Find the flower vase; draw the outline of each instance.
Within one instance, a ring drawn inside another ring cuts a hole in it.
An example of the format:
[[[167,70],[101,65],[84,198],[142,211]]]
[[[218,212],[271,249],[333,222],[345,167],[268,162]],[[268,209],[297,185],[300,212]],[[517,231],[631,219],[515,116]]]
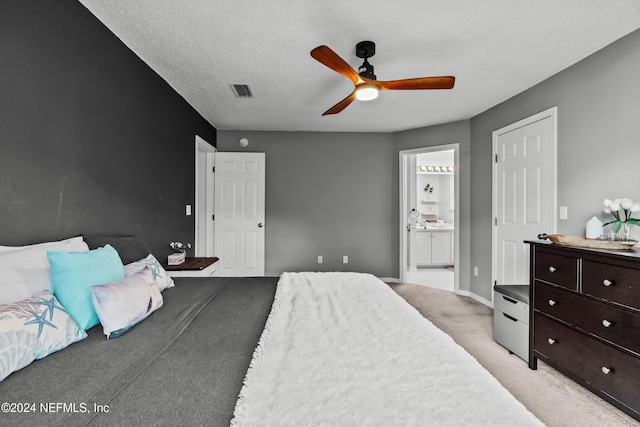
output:
[[[621,241],[628,241],[629,239],[630,231],[630,227],[628,223],[622,223],[620,229],[616,234],[616,240]]]
[[[172,254],[168,256],[168,265],[178,265],[184,262],[186,257],[186,252],[184,251],[177,251]]]

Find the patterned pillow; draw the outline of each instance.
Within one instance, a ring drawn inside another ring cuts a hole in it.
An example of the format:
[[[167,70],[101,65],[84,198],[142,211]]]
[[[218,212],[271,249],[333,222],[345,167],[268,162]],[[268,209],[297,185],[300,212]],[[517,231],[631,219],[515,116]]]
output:
[[[153,280],[154,275],[150,267],[146,267],[139,272],[108,284],[92,286],[92,300],[105,334],[109,339],[118,337],[123,334],[136,324],[143,320],[163,305],[163,298],[158,287]]]
[[[0,305],[0,381],[6,378],[9,374],[26,366],[35,360],[40,359],[73,343],[87,337],[86,331],[80,329],[51,292],[44,291],[34,296],[19,302],[10,304]]]
[[[173,279],[168,274],[155,257],[151,253],[148,256],[138,261],[133,262],[124,266],[125,274],[127,276],[133,275],[146,267],[150,268],[154,277],[154,282],[158,287],[162,291],[168,288],[175,286]]]

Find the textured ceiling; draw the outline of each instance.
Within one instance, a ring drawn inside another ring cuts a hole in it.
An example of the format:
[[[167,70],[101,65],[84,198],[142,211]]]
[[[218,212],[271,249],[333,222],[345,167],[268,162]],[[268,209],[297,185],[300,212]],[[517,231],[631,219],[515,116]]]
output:
[[[215,127],[221,130],[279,130],[391,132],[470,118],[532,86],[640,27],[640,0],[351,0],[216,0],[79,0],[134,52],[161,76]],[[374,101],[353,103],[340,114],[322,117],[322,113],[349,94],[354,87],[349,80],[314,60],[308,53],[315,47],[325,43],[356,69],[363,61],[355,56],[355,44],[363,39],[376,42],[376,54],[371,60],[378,79],[387,80],[438,75],[455,75],[456,83],[454,90],[434,91],[385,91]],[[231,91],[229,84],[249,84],[255,95],[255,99],[238,99]]]

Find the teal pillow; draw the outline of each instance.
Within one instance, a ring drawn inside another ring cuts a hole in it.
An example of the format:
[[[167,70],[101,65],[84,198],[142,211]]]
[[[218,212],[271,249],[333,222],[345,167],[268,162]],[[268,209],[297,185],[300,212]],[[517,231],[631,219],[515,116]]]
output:
[[[46,253],[51,267],[51,281],[56,298],[81,328],[86,330],[98,324],[99,319],[93,306],[91,286],[114,282],[125,277],[124,267],[116,250],[108,244],[103,247],[85,252],[65,252],[50,250]]]

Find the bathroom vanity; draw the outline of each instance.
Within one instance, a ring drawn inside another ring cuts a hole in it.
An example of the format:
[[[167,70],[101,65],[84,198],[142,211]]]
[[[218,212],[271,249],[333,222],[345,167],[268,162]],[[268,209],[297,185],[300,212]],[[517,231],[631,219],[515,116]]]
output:
[[[449,224],[434,226],[428,226],[424,228],[411,228],[409,235],[409,242],[410,246],[409,255],[409,264],[411,268],[437,266],[445,266],[454,264],[454,228]]]

